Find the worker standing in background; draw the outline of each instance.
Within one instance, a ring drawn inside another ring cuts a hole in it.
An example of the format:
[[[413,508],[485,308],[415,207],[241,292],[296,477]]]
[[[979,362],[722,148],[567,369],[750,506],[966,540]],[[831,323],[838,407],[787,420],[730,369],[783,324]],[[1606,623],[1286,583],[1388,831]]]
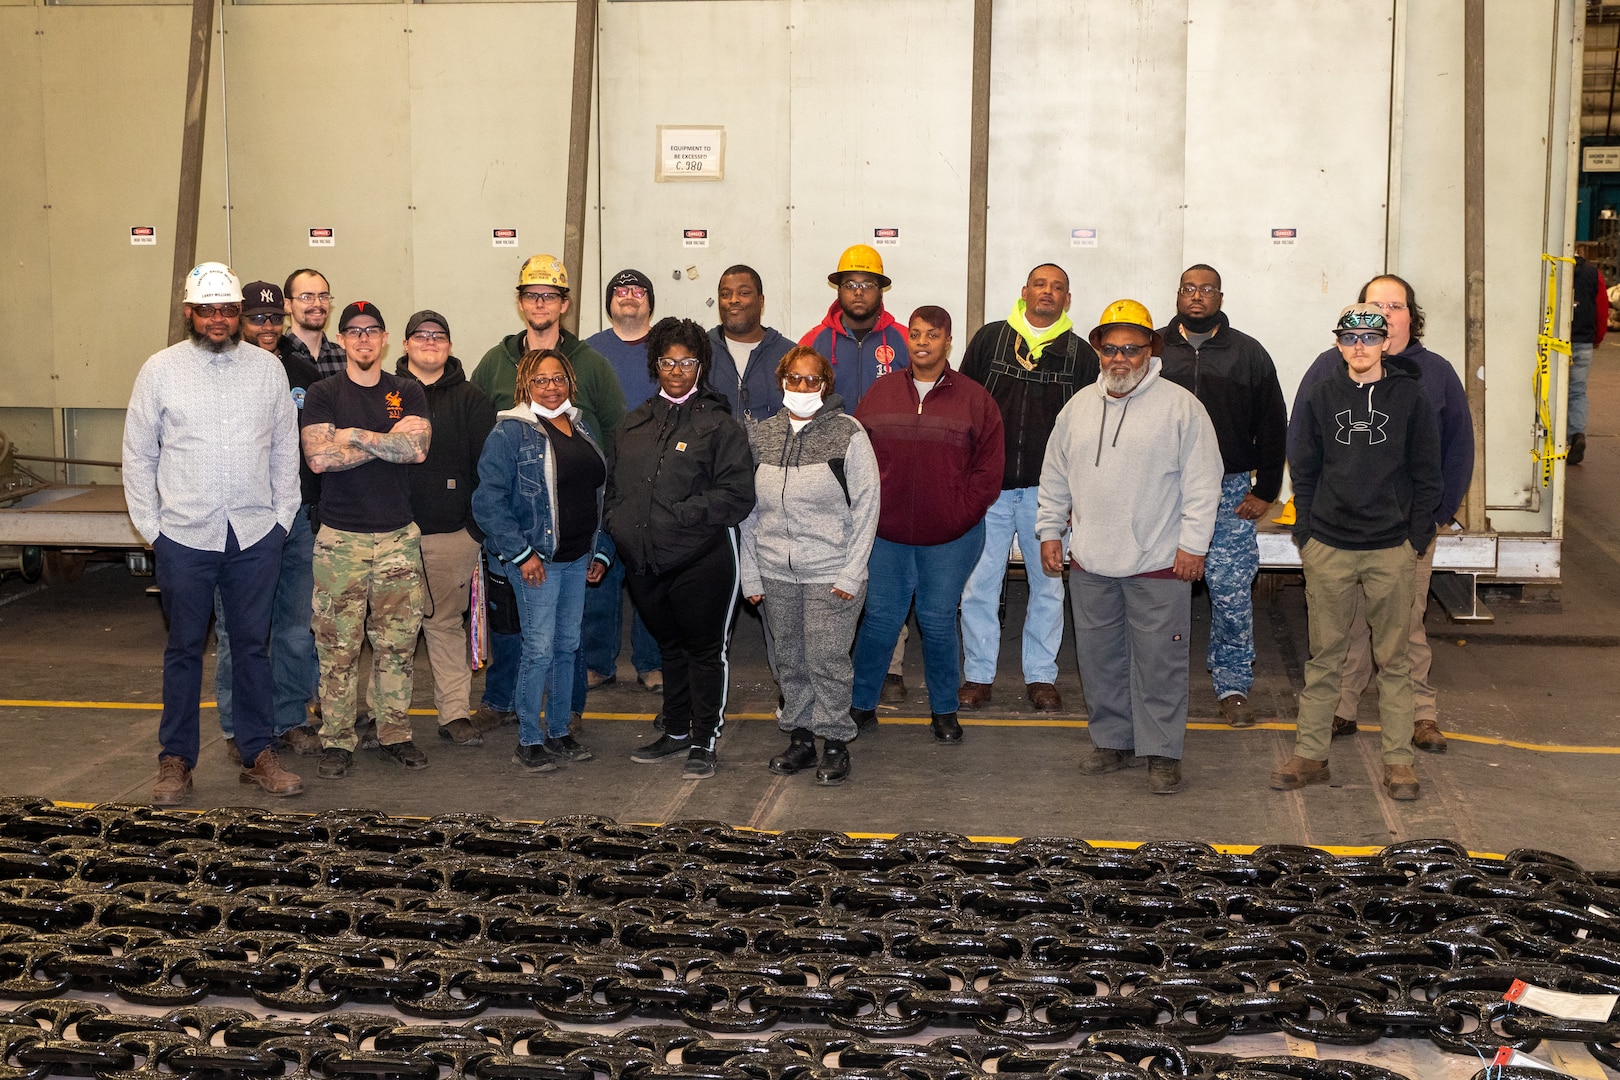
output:
[[[1002,631],[999,610],[1011,544],[1017,536],[1029,592],[1022,638],[1022,671],[1028,699],[1038,712],[1061,711],[1062,699],[1056,687],[1057,656],[1063,634],[1065,585],[1062,576],[1044,574],[1035,556],[1040,548],[1035,529],[1039,482],[1047,444],[1059,414],[1077,390],[1096,381],[1099,369],[1095,351],[1075,333],[1068,313],[1071,297],[1067,273],[1055,264],[1043,264],[1032,269],[1008,319],[985,324],[972,338],[960,366],[961,373],[982,385],[995,400],[1004,422],[1006,458],[1000,494],[985,516],[985,548],[967,583],[960,603],[965,666],[958,707],[973,712],[988,704],[997,667]]]
[[[569,360],[575,379],[572,405],[580,410],[589,430],[597,434],[602,449],[612,461],[616,427],[625,415],[625,395],[611,365],[601,354],[563,327],[561,321],[571,304],[567,270],[560,260],[546,253],[530,257],[520,270],[515,296],[526,328],[504,338],[486,352],[469,380],[487,395],[498,412],[513,407],[518,362],[525,353],[535,350],[556,349]],[[508,595],[512,633],[497,631],[495,618],[491,618],[490,663],[486,671],[481,705],[471,719],[481,732],[519,721],[514,707],[523,636],[517,628],[515,596],[492,567],[491,596]]]
[[[1583,461],[1586,449],[1586,428],[1588,408],[1587,384],[1594,348],[1601,343],[1608,329],[1608,292],[1601,270],[1583,256],[1576,255],[1573,278],[1571,328],[1570,333],[1571,348],[1566,429],[1567,465],[1576,467]]]
[[[283,287],[286,310],[291,319],[291,333],[287,335],[290,352],[313,364],[322,378],[341,372],[347,362],[342,346],[326,337],[325,330],[330,314],[332,298],[328,281],[322,273],[310,268],[302,268],[289,275]]]
[[[189,337],[148,358],[137,376],[126,415],[122,452],[123,487],[132,524],[154,550],[158,588],[169,627],[164,663],[159,773],[151,798],[155,806],[180,806],[192,789],[198,751],[202,660],[216,586],[222,591],[226,623],[238,642],[233,671],[236,733],[243,762],[240,779],[278,797],[302,792],[302,779],[281,767],[274,742],[270,662],[266,648],[282,547],[299,506],[297,423],[285,372],[272,354],[241,340],[241,282],[226,265],[208,261],[186,275],[183,309]]]
[[[1206,665],[1211,675],[1222,719],[1233,727],[1252,727],[1258,719],[1249,701],[1255,659],[1252,586],[1259,569],[1259,553],[1255,522],[1267,512],[1280,490],[1286,458],[1287,409],[1271,357],[1257,340],[1233,328],[1223,310],[1221,276],[1207,264],[1196,264],[1183,272],[1176,293],[1177,314],[1163,330],[1163,377],[1192,392],[1204,406],[1216,432],[1224,467],[1221,499],[1205,564],[1205,579],[1210,598],[1211,620]]]

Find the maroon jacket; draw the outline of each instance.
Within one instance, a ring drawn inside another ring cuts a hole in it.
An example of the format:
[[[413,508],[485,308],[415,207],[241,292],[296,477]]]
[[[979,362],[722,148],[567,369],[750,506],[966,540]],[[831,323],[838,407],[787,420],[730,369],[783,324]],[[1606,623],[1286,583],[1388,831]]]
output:
[[[978,383],[946,367],[934,389],[920,401],[909,367],[878,378],[860,401],[855,416],[868,432],[880,468],[881,500],[878,536],[893,543],[931,547],[958,539],[980,522],[1000,494],[1005,455],[1003,421],[994,399]]]

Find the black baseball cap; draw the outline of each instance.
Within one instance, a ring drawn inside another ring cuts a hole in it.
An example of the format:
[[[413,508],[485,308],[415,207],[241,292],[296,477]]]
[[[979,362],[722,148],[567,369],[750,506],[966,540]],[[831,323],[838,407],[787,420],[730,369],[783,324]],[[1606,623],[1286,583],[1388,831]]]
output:
[[[269,313],[285,315],[284,293],[279,285],[265,281],[254,281],[243,287],[243,295],[242,310],[244,315],[252,315]]]
[[[359,316],[368,316],[375,319],[379,327],[386,330],[386,324],[381,312],[373,303],[361,300],[350,303],[343,310],[339,321],[338,328],[340,333],[346,330],[353,319]]]
[[[441,314],[430,309],[422,309],[409,317],[405,330],[405,336],[410,337],[424,323],[433,323],[438,325],[446,334],[450,334],[450,327],[447,319]]]

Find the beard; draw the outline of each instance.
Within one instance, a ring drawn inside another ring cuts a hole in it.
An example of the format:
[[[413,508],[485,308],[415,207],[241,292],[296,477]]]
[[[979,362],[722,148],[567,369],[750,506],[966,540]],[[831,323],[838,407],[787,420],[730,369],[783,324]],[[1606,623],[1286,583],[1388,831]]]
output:
[[[1105,390],[1111,394],[1118,395],[1124,395],[1135,389],[1143,380],[1147,373],[1149,365],[1145,363],[1122,375],[1116,375],[1106,372],[1102,375],[1102,380]]]
[[[190,339],[193,344],[215,353],[222,353],[232,348],[242,340],[242,334],[240,329],[234,332],[224,341],[216,342],[204,334],[192,329],[190,333]]]

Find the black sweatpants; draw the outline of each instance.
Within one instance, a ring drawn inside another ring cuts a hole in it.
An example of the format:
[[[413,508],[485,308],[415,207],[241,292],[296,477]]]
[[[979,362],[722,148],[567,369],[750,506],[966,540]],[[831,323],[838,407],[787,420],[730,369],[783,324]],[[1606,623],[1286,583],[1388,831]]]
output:
[[[726,529],[725,539],[694,561],[677,569],[661,573],[627,572],[625,579],[634,604],[663,654],[664,731],[672,736],[692,735],[693,745],[712,750],[723,726],[729,676],[727,649],[728,632],[737,598],[739,566],[736,529]]]

